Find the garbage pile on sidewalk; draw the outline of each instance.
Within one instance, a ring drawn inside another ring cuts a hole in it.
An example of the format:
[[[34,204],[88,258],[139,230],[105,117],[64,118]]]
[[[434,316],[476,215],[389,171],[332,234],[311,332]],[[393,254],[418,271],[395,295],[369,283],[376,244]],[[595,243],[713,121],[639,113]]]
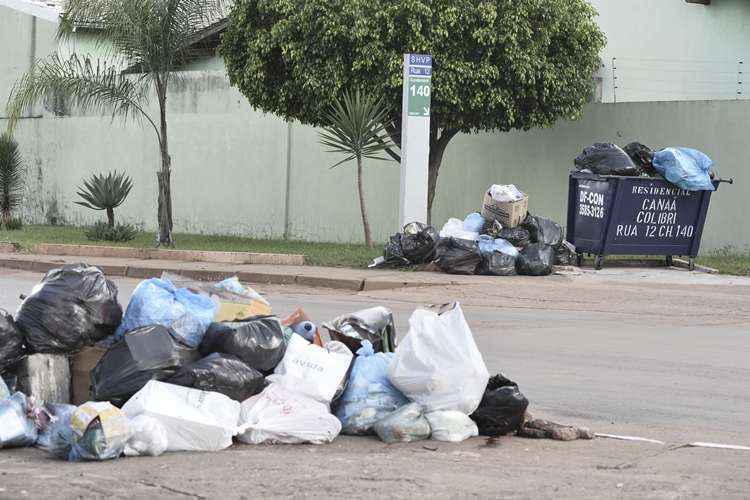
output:
[[[98,268],[79,264],[50,271],[22,302],[14,318],[0,314],[0,448],[36,446],[69,461],[107,460],[124,456],[157,456],[165,452],[221,450],[238,443],[330,443],[340,434],[377,436],[387,444],[425,439],[456,442],[480,435],[492,437],[510,434],[567,439],[592,437],[584,431],[564,432],[527,416],[528,401],[515,383],[499,374],[491,378],[459,303],[415,310],[409,321],[409,332],[397,346],[392,312],[383,306],[343,315],[318,326],[300,309],[283,320],[274,315],[270,304],[259,294],[233,278],[214,284],[193,282],[172,274],[140,282],[123,314],[117,298],[117,287]],[[53,401],[40,401],[16,390],[13,374],[25,356],[40,353],[70,357],[80,350],[89,354],[97,348],[100,356],[90,374],[90,395],[79,406]]]
[[[602,175],[629,176],[662,177],[678,187],[687,191],[715,191],[712,181],[717,175],[711,169],[713,162],[707,155],[695,149],[680,147],[667,147],[656,151],[638,142],[633,142],[621,148],[611,143],[596,143],[586,148],[574,161],[577,171]]]
[[[542,276],[551,274],[554,265],[574,265],[576,258],[576,249],[565,240],[562,227],[550,219],[528,213],[528,196],[511,184],[490,186],[484,196],[482,211],[468,214],[464,220],[452,218],[447,221],[439,232],[431,226],[416,222],[407,224],[400,233],[393,235],[385,247],[383,256],[376,259],[369,267],[400,267],[433,263],[441,271],[452,274],[503,276],[517,275]]]

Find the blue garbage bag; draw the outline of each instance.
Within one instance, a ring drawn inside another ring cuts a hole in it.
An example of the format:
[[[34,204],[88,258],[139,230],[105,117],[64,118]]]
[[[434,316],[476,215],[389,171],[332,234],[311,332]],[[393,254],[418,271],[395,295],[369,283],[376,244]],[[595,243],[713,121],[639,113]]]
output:
[[[486,224],[486,220],[479,212],[475,212],[467,215],[463,222],[463,230],[474,233],[482,233],[483,230]]]
[[[24,394],[20,392],[16,392],[11,396],[0,400],[0,448],[21,447],[32,446],[36,442],[38,435],[34,420],[29,417],[29,404],[28,400]]]
[[[361,435],[372,434],[374,424],[381,419],[407,403],[407,398],[388,381],[388,369],[395,353],[375,353],[371,341],[363,340],[354,362],[347,386],[338,403],[336,415],[342,423],[342,433],[352,435]]]
[[[653,160],[654,169],[672,183],[685,190],[692,191],[706,190],[711,191],[715,189],[708,172],[713,164],[711,159],[703,153],[694,149],[669,147],[654,153]]]
[[[115,341],[119,341],[125,333],[148,325],[161,325],[172,329],[181,341],[192,348],[198,348],[208,327],[213,321],[218,306],[212,299],[207,296],[195,293],[186,288],[177,288],[169,280],[153,278],[141,282],[134,291],[121,323],[115,334]]]
[[[498,252],[514,257],[518,257],[519,253],[517,248],[507,240],[500,238],[493,239],[490,235],[480,235],[478,242],[479,253],[483,256],[488,256],[497,251]]]

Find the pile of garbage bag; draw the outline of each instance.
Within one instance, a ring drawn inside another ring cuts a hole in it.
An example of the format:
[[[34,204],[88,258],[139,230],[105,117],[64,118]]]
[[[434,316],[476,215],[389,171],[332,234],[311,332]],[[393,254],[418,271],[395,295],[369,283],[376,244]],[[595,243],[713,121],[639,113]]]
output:
[[[715,187],[712,181],[716,175],[711,169],[714,163],[707,155],[695,149],[680,147],[668,147],[655,151],[639,142],[632,142],[621,148],[611,143],[596,143],[587,147],[583,151],[574,161],[577,171],[602,175],[629,176],[661,177],[682,189],[689,191],[714,191]]]
[[[141,282],[120,324],[106,324],[111,336],[98,344],[108,346],[91,372],[91,400],[77,406],[40,401],[15,391],[0,377],[0,448],[35,446],[70,462],[110,460],[125,456],[157,456],[167,452],[224,450],[236,442],[248,444],[330,443],[340,434],[378,436],[385,444],[428,439],[455,443],[479,435],[498,436],[522,431],[528,403],[516,384],[500,374],[491,378],[459,302],[418,309],[411,315],[408,332],[398,346],[392,311],[382,306],[340,315],[319,328],[301,308],[282,320],[270,314],[243,317],[239,310],[271,313],[270,304],[258,293],[234,280],[229,282],[245,309],[232,308],[228,317],[218,304],[227,299],[221,284],[205,285],[174,276]],[[70,308],[66,297],[75,295],[116,309],[117,288],[97,269],[82,265],[68,271],[82,275],[81,284],[98,284],[99,295],[73,290],[65,291],[61,300],[49,299],[64,293],[54,288],[46,291],[47,302]],[[55,339],[72,339],[74,334],[88,342],[101,335],[80,329],[87,324],[96,332],[102,311],[91,306],[78,311],[77,321],[55,334]],[[525,227],[530,242],[515,258],[521,259],[528,247],[550,248],[563,237],[552,222],[536,219]],[[10,340],[3,346],[3,359],[15,363],[26,353],[22,335],[7,315],[0,315],[0,333]],[[476,266],[483,262],[483,254],[495,255],[512,250],[488,237],[476,244]],[[543,420],[541,425],[524,431],[535,438],[552,428]],[[463,245],[466,240],[438,239],[438,245]],[[80,347],[78,342],[68,342],[67,354]],[[475,228],[491,226],[472,216]],[[153,303],[167,307],[158,312]],[[214,314],[207,323],[207,310]]]

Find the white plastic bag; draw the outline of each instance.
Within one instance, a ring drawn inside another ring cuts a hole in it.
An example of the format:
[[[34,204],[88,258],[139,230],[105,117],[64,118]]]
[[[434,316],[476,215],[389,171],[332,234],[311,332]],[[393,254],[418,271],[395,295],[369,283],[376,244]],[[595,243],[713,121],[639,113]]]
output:
[[[151,380],[123,406],[123,410],[131,420],[139,415],[148,415],[159,421],[166,428],[168,445],[166,451],[219,451],[232,445],[232,436],[236,435],[240,412],[240,403],[220,393],[204,391]]]
[[[131,435],[125,447],[124,452],[126,456],[158,456],[164,453],[168,447],[168,438],[166,428],[155,418],[144,414],[137,416],[130,421],[131,431]]]
[[[505,203],[523,200],[525,196],[514,184],[500,185],[495,184],[490,187],[489,192],[493,199],[497,202]]]
[[[456,411],[435,411],[425,414],[425,416],[429,423],[432,431],[431,439],[439,441],[454,442],[460,442],[472,437],[478,436],[479,433],[477,425],[470,417],[463,413]]]
[[[440,313],[423,309],[416,310],[409,319],[410,331],[396,349],[395,357],[389,369],[389,380],[410,399],[424,406],[427,412],[442,410],[456,410],[468,415],[478,407],[490,377],[481,354],[476,345],[459,303],[454,303]]]
[[[476,241],[479,237],[479,233],[468,231],[464,229],[464,221],[454,218],[450,218],[443,226],[439,234],[440,238],[453,238]]]
[[[326,404],[330,403],[344,381],[353,357],[352,353],[343,343],[335,341],[328,342],[324,348],[310,343],[298,335],[293,335],[286,349],[283,359],[276,367],[273,375],[266,377],[268,381],[280,384],[301,394]]]
[[[295,444],[304,443],[320,444],[332,442],[341,430],[341,422],[331,414],[326,404],[316,401],[278,383],[272,383],[261,393],[246,400],[242,405],[238,440],[248,444],[273,443]]]

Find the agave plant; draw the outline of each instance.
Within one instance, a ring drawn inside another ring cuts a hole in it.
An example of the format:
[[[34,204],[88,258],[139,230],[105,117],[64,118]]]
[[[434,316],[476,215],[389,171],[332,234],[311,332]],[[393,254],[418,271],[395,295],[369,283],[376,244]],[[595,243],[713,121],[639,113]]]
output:
[[[388,110],[382,99],[364,93],[357,89],[352,93],[345,91],[341,99],[336,99],[322,119],[327,124],[319,135],[321,144],[328,147],[327,151],[345,154],[346,158],[330,167],[334,168],[350,160],[356,160],[356,180],[365,240],[368,247],[373,247],[370,227],[365,203],[363,183],[363,159],[367,158],[386,161],[390,159],[379,155],[394,145],[386,131]]]
[[[12,215],[13,211],[21,206],[22,201],[23,179],[23,168],[21,155],[17,143],[9,136],[4,134],[0,136],[0,225],[10,228],[11,223],[13,219]]]
[[[113,228],[115,224],[114,217],[114,209],[123,203],[132,189],[132,179],[123,173],[111,172],[105,176],[102,174],[95,174],[89,179],[84,181],[84,186],[79,188],[78,195],[85,201],[77,201],[76,204],[95,210],[106,210],[108,221],[108,227]]]

